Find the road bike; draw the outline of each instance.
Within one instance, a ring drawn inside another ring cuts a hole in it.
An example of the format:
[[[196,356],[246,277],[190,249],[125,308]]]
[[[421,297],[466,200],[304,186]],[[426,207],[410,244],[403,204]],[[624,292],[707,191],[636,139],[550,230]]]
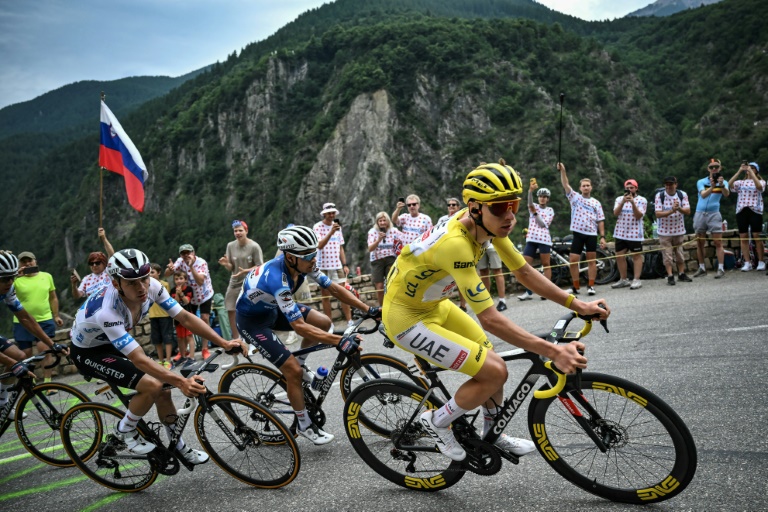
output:
[[[194,427],[200,444],[222,470],[244,483],[261,488],[275,488],[285,486],[295,479],[300,469],[300,457],[296,441],[282,421],[262,405],[242,396],[230,394],[214,394],[207,390],[194,399],[187,398],[183,408],[178,409],[170,441],[164,445],[160,433],[165,430],[163,423],[141,420],[137,427],[140,436],[157,447],[146,455],[136,455],[126,451],[126,445],[113,434],[124,415],[124,411],[110,405],[92,402],[75,406],[69,410],[62,420],[61,436],[64,447],[76,465],[92,480],[113,490],[125,492],[136,492],[148,488],[160,474],[175,475],[182,465],[191,472],[195,466],[180,455],[176,447],[190,417],[194,411]],[[205,360],[185,366],[180,373],[185,377],[215,371],[219,366],[211,362],[223,352],[217,349]],[[134,393],[124,395],[116,385],[109,384],[97,392],[106,394],[108,400],[112,400],[115,394],[126,407]],[[85,452],[80,446],[89,447]]]
[[[564,286],[571,283],[569,254],[570,248],[570,244],[572,236],[568,235],[562,240],[557,237],[553,238],[553,242],[551,252],[551,257],[552,282],[558,286]],[[595,283],[601,285],[610,283],[616,280],[618,276],[618,269],[611,253],[598,247],[596,250],[596,261],[597,271]],[[580,279],[586,283],[588,280],[588,260],[585,251],[582,251],[578,265]],[[538,269],[543,272],[543,266]]]
[[[89,401],[88,396],[76,389],[65,384],[53,382],[35,384],[32,377],[24,376],[8,389],[8,402],[0,410],[0,438],[5,433],[11,423],[15,421],[16,432],[26,450],[39,460],[57,467],[69,467],[75,465],[62,447],[59,434],[60,423],[65,412],[74,405]],[[47,350],[22,361],[33,371],[37,363],[45,359],[47,354],[53,354],[56,360],[50,365],[43,368],[52,368],[58,365],[62,355],[54,350]],[[0,381],[14,376],[11,371],[0,375]]]
[[[503,459],[518,464],[518,457],[493,445],[533,390],[534,394],[528,408],[528,428],[540,454],[555,471],[578,487],[608,500],[639,504],[654,503],[674,497],[688,486],[696,472],[697,454],[694,440],[682,419],[661,399],[641,386],[614,376],[589,372],[565,376],[550,362],[521,348],[498,354],[506,361],[528,360],[532,365],[521,381],[500,407],[489,434],[483,439],[473,424],[480,412],[468,413],[452,423],[453,433],[468,455],[458,463],[441,454],[419,420],[421,412],[441,407],[451,396],[439,376],[442,370],[417,357],[416,362],[431,385],[428,391],[404,382],[384,379],[363,384],[353,390],[345,404],[344,415],[347,435],[358,455],[378,474],[398,485],[420,491],[437,491],[454,485],[468,471],[481,475],[491,475],[500,471]],[[583,339],[591,330],[592,320],[587,317],[580,332],[567,332],[568,325],[578,315],[570,313],[558,320],[552,330],[539,336],[553,343],[564,343]],[[536,390],[537,383],[542,376],[547,380]]]
[[[399,359],[385,354],[364,352],[349,358],[340,352],[327,374],[315,392],[307,380],[303,382],[303,394],[308,413],[315,424],[322,428],[326,421],[326,415],[322,407],[337,376],[340,375],[340,389],[343,401],[347,398],[354,386],[360,383],[385,377],[405,380],[426,390],[428,386],[426,381],[418,375],[419,369],[414,365],[409,365]],[[297,422],[293,408],[288,401],[287,386],[284,376],[278,370],[253,362],[250,356],[246,356],[249,362],[237,365],[237,355],[234,365],[222,375],[219,385],[219,392],[225,393],[229,392],[249,397],[269,408],[272,412],[281,417],[295,435]],[[380,320],[370,319],[375,322],[374,326],[365,327],[361,325],[369,318],[360,316],[340,334],[344,336],[359,334],[370,334],[379,330]],[[336,347],[332,345],[320,344],[291,352],[295,357]]]

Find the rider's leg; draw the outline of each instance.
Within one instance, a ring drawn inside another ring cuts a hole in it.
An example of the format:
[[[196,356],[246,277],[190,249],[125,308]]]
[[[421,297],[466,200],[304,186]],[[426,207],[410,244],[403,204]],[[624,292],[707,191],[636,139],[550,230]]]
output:
[[[11,386],[15,381],[15,377],[11,377],[0,382],[0,407],[4,406],[8,401],[7,388]],[[9,344],[5,350],[2,353],[13,360],[18,361],[25,359],[25,353],[15,345]],[[10,365],[5,369],[10,371]]]

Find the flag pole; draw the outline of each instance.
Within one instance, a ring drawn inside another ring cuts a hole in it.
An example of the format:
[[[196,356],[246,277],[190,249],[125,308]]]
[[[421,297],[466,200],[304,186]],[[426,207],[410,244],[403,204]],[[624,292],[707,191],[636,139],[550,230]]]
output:
[[[100,192],[99,193],[99,228],[103,228],[103,171],[103,167],[100,166],[99,169]],[[105,94],[102,90],[101,95],[101,102],[105,101]]]

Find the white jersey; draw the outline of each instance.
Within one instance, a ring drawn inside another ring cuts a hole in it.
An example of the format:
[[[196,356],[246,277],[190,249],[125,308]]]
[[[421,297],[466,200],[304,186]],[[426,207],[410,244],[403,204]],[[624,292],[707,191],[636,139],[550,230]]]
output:
[[[150,307],[156,303],[172,317],[176,317],[184,309],[169,294],[165,287],[154,278],[150,278],[150,283],[147,300],[142,304],[140,313],[138,318],[134,319],[119,293],[112,283],[95,291],[78,310],[70,334],[73,344],[81,348],[89,348],[111,344],[126,356],[141,345],[128,333],[137,324],[148,315]]]

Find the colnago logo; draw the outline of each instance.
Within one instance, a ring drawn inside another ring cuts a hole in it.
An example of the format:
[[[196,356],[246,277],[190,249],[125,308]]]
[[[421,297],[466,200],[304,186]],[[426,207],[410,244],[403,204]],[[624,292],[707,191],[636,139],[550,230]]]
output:
[[[531,385],[527,383],[523,383],[514,398],[510,402],[509,407],[503,411],[502,417],[498,420],[494,427],[493,431],[496,435],[502,432],[517,410],[522,404],[531,388]]]

